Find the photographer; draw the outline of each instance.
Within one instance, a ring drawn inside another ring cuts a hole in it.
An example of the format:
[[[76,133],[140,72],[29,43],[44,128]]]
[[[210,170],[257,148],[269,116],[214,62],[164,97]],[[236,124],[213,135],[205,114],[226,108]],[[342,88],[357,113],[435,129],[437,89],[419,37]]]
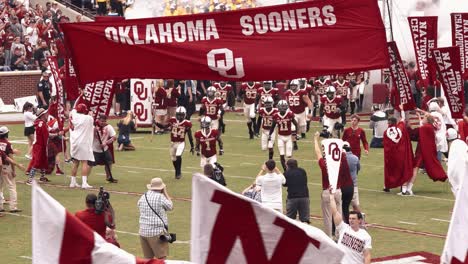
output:
[[[140,216],[139,220],[140,228],[139,232],[140,236],[140,240],[143,252],[145,258],[150,259],[156,258],[159,259],[165,259],[168,255],[169,247],[168,243],[171,243],[175,241],[175,234],[168,234],[168,220],[166,211],[171,211],[173,208],[173,204],[167,192],[166,186],[163,182],[161,178],[153,178],[150,184],[147,185],[148,191],[138,200],[138,207],[140,212]]]
[[[107,192],[105,192],[101,189],[99,197],[92,193],[89,193],[86,197],[85,201],[87,209],[76,212],[75,215],[78,218],[89,227],[100,235],[104,238],[106,238],[106,228],[115,229],[114,218],[114,211],[111,205],[108,200],[109,197]]]

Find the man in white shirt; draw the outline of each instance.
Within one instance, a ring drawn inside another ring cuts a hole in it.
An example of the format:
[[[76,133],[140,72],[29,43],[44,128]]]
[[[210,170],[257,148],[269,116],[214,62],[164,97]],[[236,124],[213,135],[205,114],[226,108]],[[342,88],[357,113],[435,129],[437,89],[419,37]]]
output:
[[[87,182],[87,177],[89,174],[91,169],[87,161],[94,162],[94,156],[92,150],[94,127],[94,120],[88,113],[88,109],[86,105],[81,103],[76,106],[77,107],[70,112],[70,142],[71,148],[70,152],[73,162],[70,187],[72,188],[81,186],[76,181],[76,177],[79,164],[82,163],[82,188],[93,188]]]
[[[117,183],[117,180],[113,178],[111,170],[112,162],[114,164],[113,143],[116,139],[116,133],[113,127],[107,123],[107,116],[101,113],[98,118],[97,123],[94,134],[93,147],[93,151],[95,162],[92,163],[92,166],[101,165],[105,165],[106,179],[109,183]]]
[[[349,225],[344,222],[341,214],[337,211],[336,202],[330,187],[330,208],[333,216],[333,220],[336,226],[336,229],[339,235],[338,245],[345,253],[345,254],[340,264],[371,264],[371,256],[370,251],[372,248],[372,239],[366,230],[360,228],[362,217],[361,213],[352,210],[349,214]]]
[[[262,204],[272,209],[282,212],[283,207],[282,190],[282,186],[287,182],[284,176],[276,166],[275,160],[270,159],[263,164],[262,168],[257,177],[256,182],[257,187],[261,189],[261,196]]]

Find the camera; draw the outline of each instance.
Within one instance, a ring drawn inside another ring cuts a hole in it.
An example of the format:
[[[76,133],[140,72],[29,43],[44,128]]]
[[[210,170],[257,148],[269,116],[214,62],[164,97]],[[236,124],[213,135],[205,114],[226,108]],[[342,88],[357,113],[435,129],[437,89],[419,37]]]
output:
[[[328,130],[328,126],[323,126],[323,130],[320,132],[319,136],[323,138],[329,138],[331,137],[331,133]]]
[[[176,241],[176,234],[174,233],[170,233],[168,234],[163,234],[159,236],[160,241],[165,242],[172,243]]]
[[[95,203],[95,210],[96,214],[100,214],[106,210],[109,206],[110,202],[109,203],[110,195],[108,192],[104,191],[104,189],[101,185],[99,192],[98,197]]]

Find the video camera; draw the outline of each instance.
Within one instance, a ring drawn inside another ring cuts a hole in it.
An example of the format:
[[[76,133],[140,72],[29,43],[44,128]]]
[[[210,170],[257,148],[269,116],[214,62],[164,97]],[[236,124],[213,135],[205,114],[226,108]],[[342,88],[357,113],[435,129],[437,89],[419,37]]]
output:
[[[167,234],[163,234],[159,236],[159,238],[161,242],[165,242],[172,243],[176,241],[176,234],[174,233],[171,233]]]
[[[331,138],[332,135],[331,134],[328,130],[328,126],[326,126],[324,125],[322,130],[319,135],[320,137],[325,138]]]
[[[100,214],[106,210],[109,206],[110,202],[109,203],[110,195],[108,192],[104,191],[104,189],[101,185],[98,195],[98,197],[95,203],[95,210],[96,214]]]

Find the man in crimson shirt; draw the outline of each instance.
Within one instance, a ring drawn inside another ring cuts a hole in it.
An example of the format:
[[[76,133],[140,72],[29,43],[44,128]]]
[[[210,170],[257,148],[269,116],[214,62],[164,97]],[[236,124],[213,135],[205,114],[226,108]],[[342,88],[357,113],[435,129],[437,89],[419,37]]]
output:
[[[351,152],[355,155],[360,159],[361,155],[360,141],[362,141],[365,153],[368,154],[369,148],[368,141],[367,143],[366,135],[364,130],[357,125],[359,125],[360,117],[355,114],[351,116],[351,127],[346,128],[343,133],[342,140],[345,141],[349,142],[351,148]]]
[[[101,213],[97,213],[95,206],[97,200],[97,196],[91,193],[86,196],[85,202],[86,204],[86,209],[75,213],[75,216],[79,219],[94,231],[100,235],[105,239],[106,237],[106,228],[108,227],[114,230],[115,226],[113,222],[114,216],[114,211],[112,207],[109,203],[107,208]]]

